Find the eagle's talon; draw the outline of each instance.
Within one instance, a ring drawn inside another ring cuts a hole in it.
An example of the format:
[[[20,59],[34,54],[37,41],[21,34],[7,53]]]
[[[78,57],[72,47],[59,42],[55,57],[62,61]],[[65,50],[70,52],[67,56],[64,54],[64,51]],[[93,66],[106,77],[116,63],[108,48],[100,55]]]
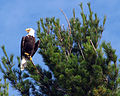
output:
[[[32,61],[32,57],[30,55],[30,61]]]
[[[25,52],[24,54],[28,56],[29,56],[29,53]]]

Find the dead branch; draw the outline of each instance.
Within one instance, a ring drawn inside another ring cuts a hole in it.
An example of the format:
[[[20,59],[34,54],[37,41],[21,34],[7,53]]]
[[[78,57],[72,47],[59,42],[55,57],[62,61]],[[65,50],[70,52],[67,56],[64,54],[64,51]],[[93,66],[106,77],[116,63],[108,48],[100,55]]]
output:
[[[81,48],[80,44],[78,42],[78,45],[80,49],[83,59],[85,60],[85,57]]]
[[[69,27],[70,32],[69,33],[69,37],[71,34],[71,30],[70,23],[66,15],[60,7],[60,9],[61,11],[65,17]]]
[[[90,42],[95,52],[96,52],[96,49],[91,39]]]

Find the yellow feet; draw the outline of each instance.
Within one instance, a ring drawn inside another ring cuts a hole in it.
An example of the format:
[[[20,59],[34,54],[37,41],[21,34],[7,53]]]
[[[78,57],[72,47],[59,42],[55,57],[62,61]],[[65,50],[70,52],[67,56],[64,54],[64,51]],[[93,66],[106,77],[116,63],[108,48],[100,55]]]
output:
[[[28,56],[30,61],[32,61],[32,58],[29,53],[25,52],[24,54]]]
[[[29,53],[25,52],[24,54],[28,56],[30,56]]]
[[[30,58],[30,61],[32,61],[32,57],[30,56],[29,60]]]

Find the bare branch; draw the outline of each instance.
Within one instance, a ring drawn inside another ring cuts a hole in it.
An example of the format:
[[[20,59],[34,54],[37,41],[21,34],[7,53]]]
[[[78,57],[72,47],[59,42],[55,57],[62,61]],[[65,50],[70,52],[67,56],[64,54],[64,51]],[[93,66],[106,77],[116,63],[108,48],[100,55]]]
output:
[[[31,62],[35,68],[37,73],[40,74],[41,77],[44,75],[40,73],[37,68],[33,62],[32,60]]]
[[[71,34],[71,30],[70,23],[66,15],[60,7],[60,9],[61,11],[65,17],[69,27],[70,32],[69,33],[69,37]]]
[[[78,45],[80,49],[83,59],[85,60],[85,57],[81,48],[80,44],[78,42]]]
[[[90,42],[93,47],[93,48],[95,51],[96,53],[96,49],[91,39]]]

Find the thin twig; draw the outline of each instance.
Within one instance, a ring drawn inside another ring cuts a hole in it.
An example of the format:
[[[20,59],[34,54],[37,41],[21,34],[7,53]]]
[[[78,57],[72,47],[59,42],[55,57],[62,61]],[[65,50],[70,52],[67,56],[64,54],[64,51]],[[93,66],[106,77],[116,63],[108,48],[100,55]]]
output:
[[[85,60],[85,57],[81,48],[80,44],[78,42],[78,45],[80,49],[83,59]]]
[[[39,72],[37,68],[33,62],[32,60],[31,62],[35,68],[37,72],[38,74]]]
[[[91,39],[90,41],[91,45],[92,45],[95,52],[96,52],[96,49]]]
[[[61,32],[60,27],[58,33],[60,37],[61,38],[58,38],[61,43],[63,40],[60,33]]]
[[[99,45],[102,35],[101,33],[99,40],[98,38],[97,47]]]
[[[115,70],[116,74],[118,73],[117,68],[117,64],[118,63],[114,62],[115,66]]]
[[[61,11],[65,17],[69,27],[70,32],[69,33],[69,37],[71,34],[71,30],[70,23],[66,15],[60,7],[60,9]]]

